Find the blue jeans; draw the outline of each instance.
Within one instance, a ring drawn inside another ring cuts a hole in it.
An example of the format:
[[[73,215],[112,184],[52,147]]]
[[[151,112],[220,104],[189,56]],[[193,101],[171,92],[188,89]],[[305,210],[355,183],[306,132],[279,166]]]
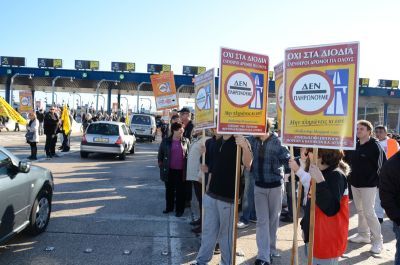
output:
[[[395,234],[396,238],[396,249],[395,260],[394,265],[400,265],[400,226],[399,226],[395,223],[393,223],[393,230]]]
[[[240,218],[240,221],[246,224],[248,224],[250,219],[251,220],[257,220],[255,207],[254,198],[254,192],[255,180],[251,173],[247,170],[245,168],[244,172],[245,180],[245,186],[243,196],[242,214]]]

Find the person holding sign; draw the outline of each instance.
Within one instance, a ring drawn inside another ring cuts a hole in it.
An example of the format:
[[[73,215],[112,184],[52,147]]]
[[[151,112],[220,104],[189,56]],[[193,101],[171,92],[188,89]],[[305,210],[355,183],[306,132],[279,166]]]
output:
[[[315,226],[313,256],[313,264],[318,265],[322,265],[326,264],[333,265],[338,264],[339,257],[343,255],[347,247],[347,241],[349,222],[348,190],[346,178],[349,172],[349,166],[342,160],[344,156],[343,151],[331,149],[318,149],[318,156],[317,165],[310,165],[309,175],[316,180],[316,197]],[[301,221],[301,227],[304,233],[304,241],[307,245],[309,241],[310,215],[310,210],[311,200],[308,198],[303,219]],[[304,178],[308,176],[307,174],[300,174],[296,172],[302,183],[307,182]],[[312,149],[307,152],[312,161]]]
[[[232,264],[232,248],[233,242],[232,233],[233,227],[234,205],[236,170],[236,156],[238,147],[242,148],[242,162],[245,167],[250,167],[252,162],[252,153],[248,141],[241,135],[224,135],[216,140],[213,159],[214,159],[209,181],[209,187],[203,199],[204,213],[204,223],[202,229],[201,246],[195,261],[192,265],[206,265],[212,258],[217,239],[221,249],[221,260],[220,264],[228,265]]]
[[[258,136],[250,136],[249,141],[254,156],[251,173],[255,179],[254,198],[257,217],[256,234],[256,238],[258,250],[257,259],[255,265],[266,265],[271,263],[271,256],[278,256],[276,248],[277,230],[279,226],[279,218],[282,207],[282,188],[284,171],[289,174],[290,170],[288,164],[290,158],[290,154],[288,149],[282,145],[278,137],[270,131],[271,123],[267,120],[266,134]]]

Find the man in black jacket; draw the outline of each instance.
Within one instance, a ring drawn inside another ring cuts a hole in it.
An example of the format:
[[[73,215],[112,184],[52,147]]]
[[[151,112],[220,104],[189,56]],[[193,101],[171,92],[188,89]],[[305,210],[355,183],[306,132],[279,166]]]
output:
[[[395,265],[400,265],[400,150],[393,157],[388,160],[382,168],[380,175],[380,181],[379,192],[381,200],[381,204],[385,211],[387,215],[393,222],[393,230],[395,233],[397,242],[396,246]]]
[[[371,243],[370,233],[373,239],[372,243],[371,252],[375,254],[380,254],[383,247],[383,240],[381,232],[381,227],[374,209],[376,193],[379,182],[379,175],[382,165],[386,160],[386,156],[378,141],[371,137],[373,127],[369,121],[361,120],[357,122],[357,136],[359,139],[356,146],[356,150],[348,153],[351,166],[351,172],[349,180],[352,189],[353,199],[358,215],[358,234],[348,240],[354,243]]]
[[[59,128],[59,118],[57,114],[55,112],[55,108],[53,105],[45,116],[44,121],[44,133],[46,136],[45,150],[47,159],[48,158],[56,157],[58,156],[55,152],[55,148],[57,140],[57,132]]]

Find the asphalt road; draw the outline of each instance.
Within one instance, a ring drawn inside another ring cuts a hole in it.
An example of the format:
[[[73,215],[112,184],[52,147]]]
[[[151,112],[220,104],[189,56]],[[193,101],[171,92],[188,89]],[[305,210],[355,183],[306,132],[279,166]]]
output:
[[[93,265],[110,264],[163,264],[167,265],[188,264],[195,259],[201,240],[190,232],[191,227],[189,223],[197,213],[194,201],[191,209],[186,209],[184,216],[177,219],[173,214],[167,215],[161,214],[164,207],[164,185],[159,179],[158,167],[156,167],[156,158],[158,143],[137,143],[136,154],[127,156],[126,162],[111,156],[94,155],[82,160],[79,155],[79,136],[73,137],[71,152],[65,154],[61,157],[50,160],[41,159],[34,164],[51,169],[55,178],[55,189],[51,221],[46,232],[36,237],[30,237],[22,233],[0,247],[0,264],[20,265],[59,264]],[[370,245],[358,245],[350,243],[345,257],[341,260],[340,264],[393,264],[395,243],[390,221],[386,218],[383,227],[385,245],[383,253],[379,256],[373,256],[368,252]],[[239,231],[238,248],[238,264],[253,264],[257,251],[255,240],[255,224]],[[274,264],[289,264],[292,241],[292,225],[282,223],[278,233],[278,247],[282,256],[274,260]],[[1,133],[0,134],[0,145],[7,147],[22,158],[28,156],[29,148],[24,142],[23,133]],[[353,209],[349,235],[354,234],[357,220]],[[305,264],[303,244],[299,235],[299,251],[301,264]],[[213,258],[210,264],[218,264],[219,256]]]

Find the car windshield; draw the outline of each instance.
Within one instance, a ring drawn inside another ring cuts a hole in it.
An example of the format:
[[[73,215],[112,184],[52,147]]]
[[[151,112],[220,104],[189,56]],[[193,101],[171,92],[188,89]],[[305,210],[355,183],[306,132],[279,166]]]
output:
[[[132,118],[131,124],[147,125],[151,125],[151,121],[150,116],[140,115],[134,115]]]
[[[118,126],[113,124],[99,123],[93,123],[95,124],[91,124],[87,130],[87,134],[92,134],[111,135],[119,135],[119,133]]]

